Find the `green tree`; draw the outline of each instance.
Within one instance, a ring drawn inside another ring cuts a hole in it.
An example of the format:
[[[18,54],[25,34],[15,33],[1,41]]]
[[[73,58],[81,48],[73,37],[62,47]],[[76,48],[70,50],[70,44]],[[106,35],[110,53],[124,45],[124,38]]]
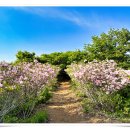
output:
[[[60,52],[56,52],[49,54],[42,54],[41,56],[37,57],[37,60],[42,63],[48,63],[54,65],[58,65],[62,68],[67,68],[65,67],[73,62],[77,62],[81,61],[84,57],[84,52],[79,50],[75,50],[77,51],[72,51]]]
[[[92,39],[92,44],[87,45],[86,44],[84,48],[86,52],[87,54],[88,52],[89,61],[92,61],[94,59],[100,60],[111,59],[115,60],[119,65],[125,68],[129,68],[130,66],[130,32],[126,29],[122,28],[124,29],[118,30],[120,29],[114,30],[116,29],[110,29],[108,33],[103,33],[99,36],[93,36]]]
[[[48,54],[42,54],[41,56],[37,56],[36,58],[39,62],[44,63],[48,63],[46,62],[50,63],[51,59],[50,55]]]
[[[27,51],[18,51],[17,55],[16,53],[16,58],[17,58],[16,62],[33,62],[35,58],[35,53],[33,52],[31,53]]]

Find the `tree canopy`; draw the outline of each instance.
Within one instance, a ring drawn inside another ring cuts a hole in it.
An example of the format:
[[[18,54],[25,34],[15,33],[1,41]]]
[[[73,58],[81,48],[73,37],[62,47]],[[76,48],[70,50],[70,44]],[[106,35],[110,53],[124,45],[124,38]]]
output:
[[[30,62],[34,61],[35,57],[35,53],[33,52],[31,53],[27,51],[18,51],[17,55],[16,53],[16,59],[17,57],[16,62]]]
[[[66,66],[71,64],[73,62],[78,62],[82,60],[83,60],[85,53],[84,55],[83,51],[77,50],[75,51],[60,52],[56,52],[49,54],[42,54],[41,56],[37,57],[37,59],[38,61],[43,63],[47,63],[47,62],[54,65],[60,65],[61,68],[65,68]]]
[[[114,30],[116,29],[110,29],[108,33],[103,33],[99,36],[93,36],[92,39],[92,44],[85,45],[84,50],[85,48],[86,53],[88,53],[88,60],[91,61],[94,59],[100,60],[111,59],[115,60],[120,66],[125,67],[130,67],[130,33],[127,29],[123,29],[119,30],[120,29]]]
[[[31,53],[26,51],[20,51],[16,54],[17,60],[17,62],[31,62],[35,59],[42,63],[49,63],[53,65],[58,65],[62,68],[66,68],[67,65],[69,65],[74,62],[79,62],[84,61],[88,62],[94,60],[94,59],[99,60],[103,60],[108,59],[108,60],[112,59],[116,61],[118,64],[120,66],[127,69],[128,68],[130,68],[130,31],[124,28],[120,30],[118,29],[111,29],[107,32],[109,33],[103,33],[99,36],[93,36],[92,39],[92,43],[90,44],[85,45],[83,50],[70,51],[62,52],[54,52],[50,54],[43,54],[40,56],[36,56],[34,52]]]

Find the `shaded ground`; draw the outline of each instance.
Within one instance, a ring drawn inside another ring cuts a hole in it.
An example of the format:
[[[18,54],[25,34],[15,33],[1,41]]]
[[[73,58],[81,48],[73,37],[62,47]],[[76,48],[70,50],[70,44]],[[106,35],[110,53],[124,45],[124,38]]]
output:
[[[65,82],[66,80],[66,82],[70,80],[71,80],[69,76],[64,69],[62,69],[59,71],[59,75],[58,73],[57,78],[58,82]]]

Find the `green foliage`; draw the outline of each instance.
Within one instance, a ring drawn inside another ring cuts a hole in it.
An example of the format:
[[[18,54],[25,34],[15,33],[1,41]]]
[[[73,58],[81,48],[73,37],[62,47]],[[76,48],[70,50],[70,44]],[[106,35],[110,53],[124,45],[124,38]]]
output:
[[[35,113],[36,114],[31,117],[23,120],[20,120],[21,123],[46,123],[48,119],[48,115],[46,111],[39,111]],[[18,123],[19,123],[19,122],[18,121]]]
[[[85,113],[90,113],[88,114],[92,113],[91,114],[95,113],[94,106],[94,104],[89,101],[88,98],[85,98],[82,102],[83,109]]]
[[[25,119],[29,117],[30,117],[30,116],[32,113],[36,104],[36,101],[32,100],[29,100],[20,104],[18,105],[20,106],[18,106],[7,114],[6,114],[5,118],[6,116],[8,120],[8,116],[14,118],[12,117],[22,118],[20,119]]]
[[[27,51],[23,51],[22,53],[22,51],[18,51],[17,55],[16,53],[16,58],[17,58],[16,62],[33,62],[35,58],[35,53],[33,52],[31,53]]]
[[[44,90],[42,91],[41,92],[38,97],[39,98],[34,99],[28,98],[23,101],[23,103],[19,104],[19,106],[14,109],[14,110],[9,113],[9,115],[13,117],[14,116],[18,117],[19,118],[24,119],[29,118],[33,111],[36,105],[43,103],[46,103],[52,96],[52,95],[49,88],[45,87],[47,88],[42,89]]]
[[[7,123],[39,123],[46,122],[47,120],[47,113],[45,111],[41,111],[37,112],[34,116],[30,116],[34,113],[34,107],[37,105],[42,103],[46,103],[52,96],[51,92],[50,94],[50,90],[49,88],[45,88],[40,94],[37,99],[34,100],[28,99],[21,104],[17,107],[11,111],[11,112],[4,116],[3,120],[2,121],[2,122]]]
[[[75,51],[60,52],[56,52],[49,54],[43,54],[39,57],[36,58],[39,62],[44,63],[48,63],[53,65],[57,65],[61,67],[62,69],[66,68],[66,66],[71,64],[73,62],[78,62],[82,60],[83,60],[84,56],[85,58],[85,53],[79,50],[77,50]]]
[[[21,102],[22,104],[21,97],[22,96],[19,96],[21,91],[18,89],[14,89],[9,88],[2,90],[1,88],[0,95],[0,122],[2,122],[4,116],[8,114],[9,112],[16,108],[17,108],[17,107]]]
[[[115,60],[121,66],[125,68],[129,68],[130,66],[130,36],[130,32],[126,29],[117,30],[113,29],[109,29],[111,30],[107,33],[103,33],[99,36],[101,37],[95,36],[93,36],[92,39],[93,40],[92,44],[86,45],[85,45],[84,49],[88,55],[88,61],[92,61],[94,59],[100,60],[111,59]]]
[[[7,123],[42,123],[47,121],[47,117],[48,117],[47,113],[44,111],[40,111],[36,113],[35,114],[33,117],[32,114],[34,113],[34,109],[36,105],[43,103],[46,103],[52,96],[52,94],[50,92],[51,89],[54,89],[54,85],[53,88],[47,88],[47,87],[39,94],[38,98],[34,100],[33,98],[33,100],[29,99],[26,99],[24,102],[14,109],[9,113],[5,115],[2,121],[2,122]]]
[[[3,120],[3,123],[17,123],[18,122],[18,118],[14,116],[6,115]]]
[[[27,101],[23,104],[18,107],[19,112],[18,116],[19,115],[25,119],[26,118],[30,116],[35,106],[36,102],[35,100],[29,100]]]
[[[57,89],[59,85],[57,84],[55,85],[53,85],[48,88],[50,91],[54,91],[57,90]]]
[[[16,117],[24,119],[29,118],[32,113],[36,105],[43,103],[46,103],[52,96],[51,92],[50,94],[50,89],[46,87],[39,95],[38,98],[33,99],[29,98],[25,98],[23,102],[21,103],[15,108],[11,111],[10,112],[9,114],[7,112],[7,115],[9,115],[12,117],[13,120],[13,117]],[[8,120],[8,117],[7,118]]]
[[[82,51],[78,50],[75,51],[60,52],[56,52],[49,54],[43,54],[40,56],[38,56],[36,57],[34,52],[31,53],[26,51],[18,51],[17,55],[16,53],[16,59],[17,57],[16,63],[21,62],[33,62],[35,58],[36,59],[40,62],[43,63],[48,63],[53,65],[57,65],[61,67],[62,69],[66,68],[66,66],[71,64],[73,62],[78,62],[82,60],[83,60],[86,55],[87,54]]]
[[[42,123],[47,122],[48,118],[48,115],[46,111],[39,111],[31,118],[30,122],[33,123]]]
[[[118,97],[114,97],[114,95],[112,94],[110,95],[105,93],[101,90],[98,88],[93,87],[93,85],[91,84],[86,84],[83,89],[82,91],[86,90],[84,91],[87,93],[87,97],[84,102],[85,111],[92,113],[97,112],[95,113],[105,112],[109,112],[111,113],[115,111],[115,107],[117,103],[117,102],[119,99]]]
[[[31,116],[28,118],[22,119],[15,116],[7,115],[4,117],[3,122],[6,123],[43,123],[47,122],[48,118],[48,115],[46,111],[40,111],[36,112],[33,116]]]
[[[130,32],[126,29],[122,28],[124,29],[118,30],[120,29],[111,29],[107,32],[109,33],[103,33],[99,36],[93,36],[92,39],[92,44],[88,44],[84,46],[84,50],[80,51],[81,50],[72,51],[60,52],[56,52],[49,54],[43,54],[40,56],[38,56],[36,57],[34,52],[32,53],[25,51],[24,52],[20,51],[16,54],[17,59],[16,63],[25,61],[26,62],[31,62],[35,59],[42,63],[48,63],[53,65],[57,65],[61,67],[63,69],[65,69],[67,65],[69,65],[74,62],[78,62],[85,61],[87,62],[92,61],[95,59],[100,60],[111,59],[115,60],[118,64],[120,66],[126,69],[130,68]]]
[[[120,117],[130,117],[130,86],[127,86],[127,87],[119,91],[118,94],[120,96],[120,100],[118,102],[116,109],[116,113],[115,114]]]
[[[46,103],[52,96],[52,95],[49,90],[48,88],[45,88],[40,94],[37,100],[38,100],[37,103]]]
[[[104,115],[106,114],[112,117],[120,118],[121,120],[121,118],[130,117],[130,86],[127,86],[127,87],[123,89],[112,94],[106,94],[101,91],[96,90],[92,91],[94,90],[89,91],[90,95],[90,96],[86,98],[86,96],[84,99],[82,103],[84,110],[86,113],[95,114],[95,113],[98,114],[104,114]]]

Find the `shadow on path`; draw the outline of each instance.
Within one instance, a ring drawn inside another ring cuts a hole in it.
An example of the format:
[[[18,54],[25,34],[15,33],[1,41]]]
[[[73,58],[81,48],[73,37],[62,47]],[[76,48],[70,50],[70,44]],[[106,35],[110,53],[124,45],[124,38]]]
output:
[[[74,93],[70,90],[70,87],[69,82],[61,82],[59,89],[57,91],[53,92],[53,97],[47,105],[46,108],[49,114],[49,122],[52,123],[79,123],[84,119],[84,115],[83,112],[81,105],[81,100],[76,97]]]
[[[71,90],[70,89],[70,83],[68,82],[61,82],[59,87],[58,90],[53,92],[53,96],[52,98],[47,105],[44,106],[47,111],[49,115],[49,123],[118,123],[120,122],[114,119],[111,119],[107,117],[103,116],[89,115],[89,113],[87,114],[83,113],[83,108],[82,110],[81,102],[82,100],[76,96],[74,92]]]

